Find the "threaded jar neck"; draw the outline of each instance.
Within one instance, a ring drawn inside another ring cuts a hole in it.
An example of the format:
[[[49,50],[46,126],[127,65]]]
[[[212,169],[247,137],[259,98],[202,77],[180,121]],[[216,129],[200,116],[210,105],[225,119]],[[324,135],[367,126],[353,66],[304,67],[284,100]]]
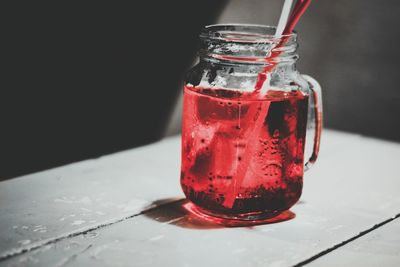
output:
[[[202,60],[220,63],[231,64],[251,64],[258,65],[281,64],[293,64],[298,60],[297,49],[297,34],[293,33],[276,37],[275,34],[276,28],[271,26],[239,24],[218,24],[206,26],[200,34],[201,45],[199,55]]]

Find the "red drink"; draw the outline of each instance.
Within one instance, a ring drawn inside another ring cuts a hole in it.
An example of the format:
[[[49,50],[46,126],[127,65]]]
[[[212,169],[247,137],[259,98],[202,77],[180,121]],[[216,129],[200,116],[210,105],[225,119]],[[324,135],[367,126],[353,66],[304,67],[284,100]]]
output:
[[[204,212],[219,217],[261,219],[288,209],[296,203],[301,196],[302,187],[304,147],[308,105],[308,95],[299,90],[288,92],[271,90],[262,98],[251,92],[247,93],[236,90],[204,88],[200,87],[184,86],[184,101],[182,143],[182,165],[181,184],[186,197]],[[257,128],[256,122],[260,119],[265,122]],[[264,113],[266,118],[257,118]]]

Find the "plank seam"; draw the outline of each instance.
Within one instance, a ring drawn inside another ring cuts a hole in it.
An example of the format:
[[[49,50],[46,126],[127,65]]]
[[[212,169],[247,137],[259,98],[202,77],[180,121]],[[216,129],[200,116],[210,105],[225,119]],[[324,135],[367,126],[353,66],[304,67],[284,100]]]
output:
[[[181,199],[165,202],[156,206],[151,207],[140,212],[120,218],[112,220],[107,221],[100,224],[85,228],[81,228],[71,232],[62,234],[55,237],[37,241],[25,247],[17,248],[7,251],[0,255],[0,262],[22,254],[38,249],[47,245],[55,243],[62,240],[86,234],[93,231],[121,222],[144,214],[152,211],[166,205],[177,202],[181,201]]]
[[[355,236],[352,237],[329,248],[324,250],[313,256],[294,265],[292,266],[295,267],[300,267],[310,263],[323,256],[359,238],[373,231],[394,220],[399,218],[400,217],[400,213],[380,223],[376,224],[370,228],[361,232]]]

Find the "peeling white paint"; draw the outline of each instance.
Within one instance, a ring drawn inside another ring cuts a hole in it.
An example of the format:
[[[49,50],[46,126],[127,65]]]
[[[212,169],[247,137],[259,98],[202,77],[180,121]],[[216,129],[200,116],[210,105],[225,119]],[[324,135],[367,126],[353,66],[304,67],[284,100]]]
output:
[[[27,239],[25,240],[21,240],[17,242],[21,245],[27,245],[31,243],[31,240]]]
[[[150,240],[147,240],[152,242],[160,240],[164,238],[164,235],[157,235],[159,236],[155,236],[149,239]]]
[[[81,220],[75,220],[75,221],[70,224],[73,225],[80,225],[85,223],[87,221]]]

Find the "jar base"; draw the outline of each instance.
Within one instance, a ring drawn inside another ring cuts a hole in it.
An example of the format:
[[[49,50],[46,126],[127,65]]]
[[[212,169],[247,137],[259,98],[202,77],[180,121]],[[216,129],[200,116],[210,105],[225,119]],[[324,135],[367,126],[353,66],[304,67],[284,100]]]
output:
[[[220,225],[231,227],[249,226],[274,223],[286,221],[294,218],[296,214],[289,210],[283,211],[270,211],[249,213],[245,214],[233,215],[214,213],[204,209],[200,207],[189,201],[184,206],[185,209],[203,220]]]

